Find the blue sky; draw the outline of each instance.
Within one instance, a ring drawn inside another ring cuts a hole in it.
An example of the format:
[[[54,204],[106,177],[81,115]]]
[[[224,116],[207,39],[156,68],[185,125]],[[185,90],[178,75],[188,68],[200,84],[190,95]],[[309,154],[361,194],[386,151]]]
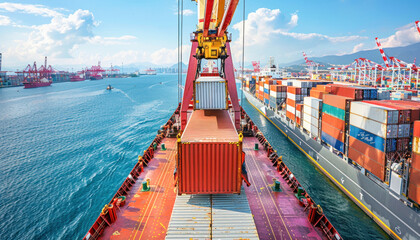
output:
[[[68,1],[55,1],[13,1],[0,3],[0,50],[3,54],[3,67],[11,69],[22,68],[33,61],[42,62],[44,56],[48,56],[51,64],[58,68],[88,66],[101,61],[103,66],[128,64],[147,65],[171,65],[177,62],[177,0],[143,1],[118,1],[76,0]],[[264,63],[270,56],[274,56],[279,64],[302,59],[302,51],[307,52],[308,57],[351,53],[356,51],[375,48],[374,37],[380,37],[383,47],[395,47],[420,42],[420,35],[414,27],[414,20],[420,20],[420,1],[360,0],[325,0],[321,1],[299,0],[291,1],[270,0],[246,1],[245,62],[258,60]],[[197,23],[197,3],[186,0],[184,4],[184,40],[183,44],[184,62],[187,62],[190,44],[188,40]],[[241,0],[229,29],[233,34],[232,48],[235,62],[240,62],[242,51],[242,0]]]

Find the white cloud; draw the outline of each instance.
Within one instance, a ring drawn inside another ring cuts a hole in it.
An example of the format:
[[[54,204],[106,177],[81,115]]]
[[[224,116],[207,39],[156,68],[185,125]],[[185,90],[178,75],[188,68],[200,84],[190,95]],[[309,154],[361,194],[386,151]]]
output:
[[[132,40],[136,40],[137,38],[137,37],[130,35],[123,35],[125,36],[115,37],[107,37],[95,36],[90,39],[89,38],[89,42],[95,44],[110,45],[114,45],[129,44]]]
[[[4,11],[11,12],[18,12],[30,14],[38,15],[46,17],[54,17],[61,16],[62,14],[52,9],[50,9],[42,5],[25,4],[15,3],[6,2],[4,3],[0,3],[0,9],[3,9]]]
[[[298,21],[298,17],[297,13],[295,13],[291,15],[291,18],[288,24],[289,29],[290,28],[293,28],[297,26]]]
[[[382,39],[380,39],[381,44],[384,48],[395,47],[400,47],[405,46],[419,42],[420,42],[420,35],[416,28],[415,24],[411,23],[400,28],[392,35],[386,38]]]
[[[0,16],[0,26],[6,26],[12,24],[12,22],[9,17],[1,15]]]
[[[188,9],[184,9],[182,12],[184,16],[190,16],[196,13],[192,10]],[[173,13],[176,15],[179,13],[177,12]]]
[[[178,48],[172,49],[163,48],[153,52],[148,60],[149,61],[154,64],[159,65],[173,64],[178,62]],[[183,62],[188,62],[189,54],[191,50],[191,45],[184,45],[183,44],[182,49]]]
[[[360,51],[364,49],[362,48],[366,45],[364,43],[360,43],[356,45],[355,45],[353,49],[352,53],[355,53]]]

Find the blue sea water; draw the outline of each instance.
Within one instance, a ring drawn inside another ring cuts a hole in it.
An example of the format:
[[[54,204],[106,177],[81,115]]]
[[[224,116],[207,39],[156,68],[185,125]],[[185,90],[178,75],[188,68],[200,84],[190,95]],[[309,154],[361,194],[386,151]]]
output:
[[[73,82],[54,84],[50,87],[32,89],[14,88],[0,89],[0,239],[81,239],[98,216],[102,208],[113,196],[137,161],[137,157],[150,143],[159,127],[170,117],[177,105],[177,75],[155,75],[136,78],[110,79],[95,81]],[[317,203],[322,205],[329,218],[345,239],[386,239],[384,232],[310,163],[283,135],[244,100],[242,105],[277,150],[284,156],[284,160]],[[111,91],[104,90],[109,83],[115,88]]]

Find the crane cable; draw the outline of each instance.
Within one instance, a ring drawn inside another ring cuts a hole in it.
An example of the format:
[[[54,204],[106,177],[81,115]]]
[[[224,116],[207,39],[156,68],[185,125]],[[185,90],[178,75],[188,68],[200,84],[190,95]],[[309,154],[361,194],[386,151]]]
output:
[[[243,30],[242,43],[242,77],[243,79],[241,79],[241,100],[240,104],[242,107],[243,99],[244,83],[244,61],[245,39],[245,0],[243,0],[243,27],[242,32]]]
[[[183,0],[178,0],[178,15],[177,13],[178,19],[178,49],[177,47],[178,53],[178,87],[177,85],[178,91],[178,105],[181,101],[182,97],[182,45],[183,37],[182,39],[183,27]]]

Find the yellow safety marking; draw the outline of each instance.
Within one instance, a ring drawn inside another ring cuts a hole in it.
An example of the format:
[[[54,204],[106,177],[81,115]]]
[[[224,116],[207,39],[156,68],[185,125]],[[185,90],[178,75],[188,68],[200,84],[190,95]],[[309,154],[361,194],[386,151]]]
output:
[[[133,237],[135,239],[136,236],[138,232],[140,227],[143,224],[141,224],[149,209],[149,207],[151,203],[153,200],[152,200],[158,191],[153,191],[148,197],[147,199],[148,203],[144,212],[144,213],[146,213],[141,216],[141,220],[139,216],[139,218],[138,225],[135,230],[135,233]],[[157,183],[157,185],[159,185],[162,179],[162,175],[164,174],[166,169],[170,164],[166,164],[164,169],[163,170],[159,175]],[[169,153],[172,154],[173,152]],[[171,157],[170,155],[169,160]],[[130,238],[128,239],[131,239],[131,235]],[[142,233],[144,232],[143,230]]]
[[[113,233],[113,236],[119,236],[120,234],[120,232],[116,231]]]
[[[166,228],[160,221],[160,225],[166,230]]]
[[[156,191],[155,198],[153,201],[152,207],[155,208],[156,208],[155,203],[156,205],[156,200],[158,199],[159,193],[161,191]],[[147,216],[146,221],[144,224],[144,229],[147,224],[151,214],[152,214],[152,208]],[[172,165],[168,163],[167,163],[163,172],[164,173],[166,173]],[[169,174],[165,174],[163,177],[162,182],[157,185],[159,185],[164,183],[166,179]],[[171,152],[169,157],[168,160],[170,161],[174,156],[175,151],[173,152]],[[141,239],[144,232],[143,230],[138,238]],[[160,178],[159,181],[160,183]],[[139,226],[140,227],[141,223]],[[162,186],[161,188],[163,188]]]
[[[338,184],[340,188],[344,190],[347,195],[349,196],[364,208],[364,210],[368,212],[377,222],[378,220],[381,226],[382,224],[382,227],[385,227],[387,232],[392,234],[395,237],[400,240],[403,240],[393,231],[380,219],[369,209],[361,202],[351,193],[338,181],[328,172],[314,159],[308,154],[298,145],[286,134],[270,119],[257,108],[250,102],[248,101],[250,104],[268,120],[289,139],[310,159],[312,160],[312,162],[316,164],[318,168],[319,168],[331,179],[337,184]]]

